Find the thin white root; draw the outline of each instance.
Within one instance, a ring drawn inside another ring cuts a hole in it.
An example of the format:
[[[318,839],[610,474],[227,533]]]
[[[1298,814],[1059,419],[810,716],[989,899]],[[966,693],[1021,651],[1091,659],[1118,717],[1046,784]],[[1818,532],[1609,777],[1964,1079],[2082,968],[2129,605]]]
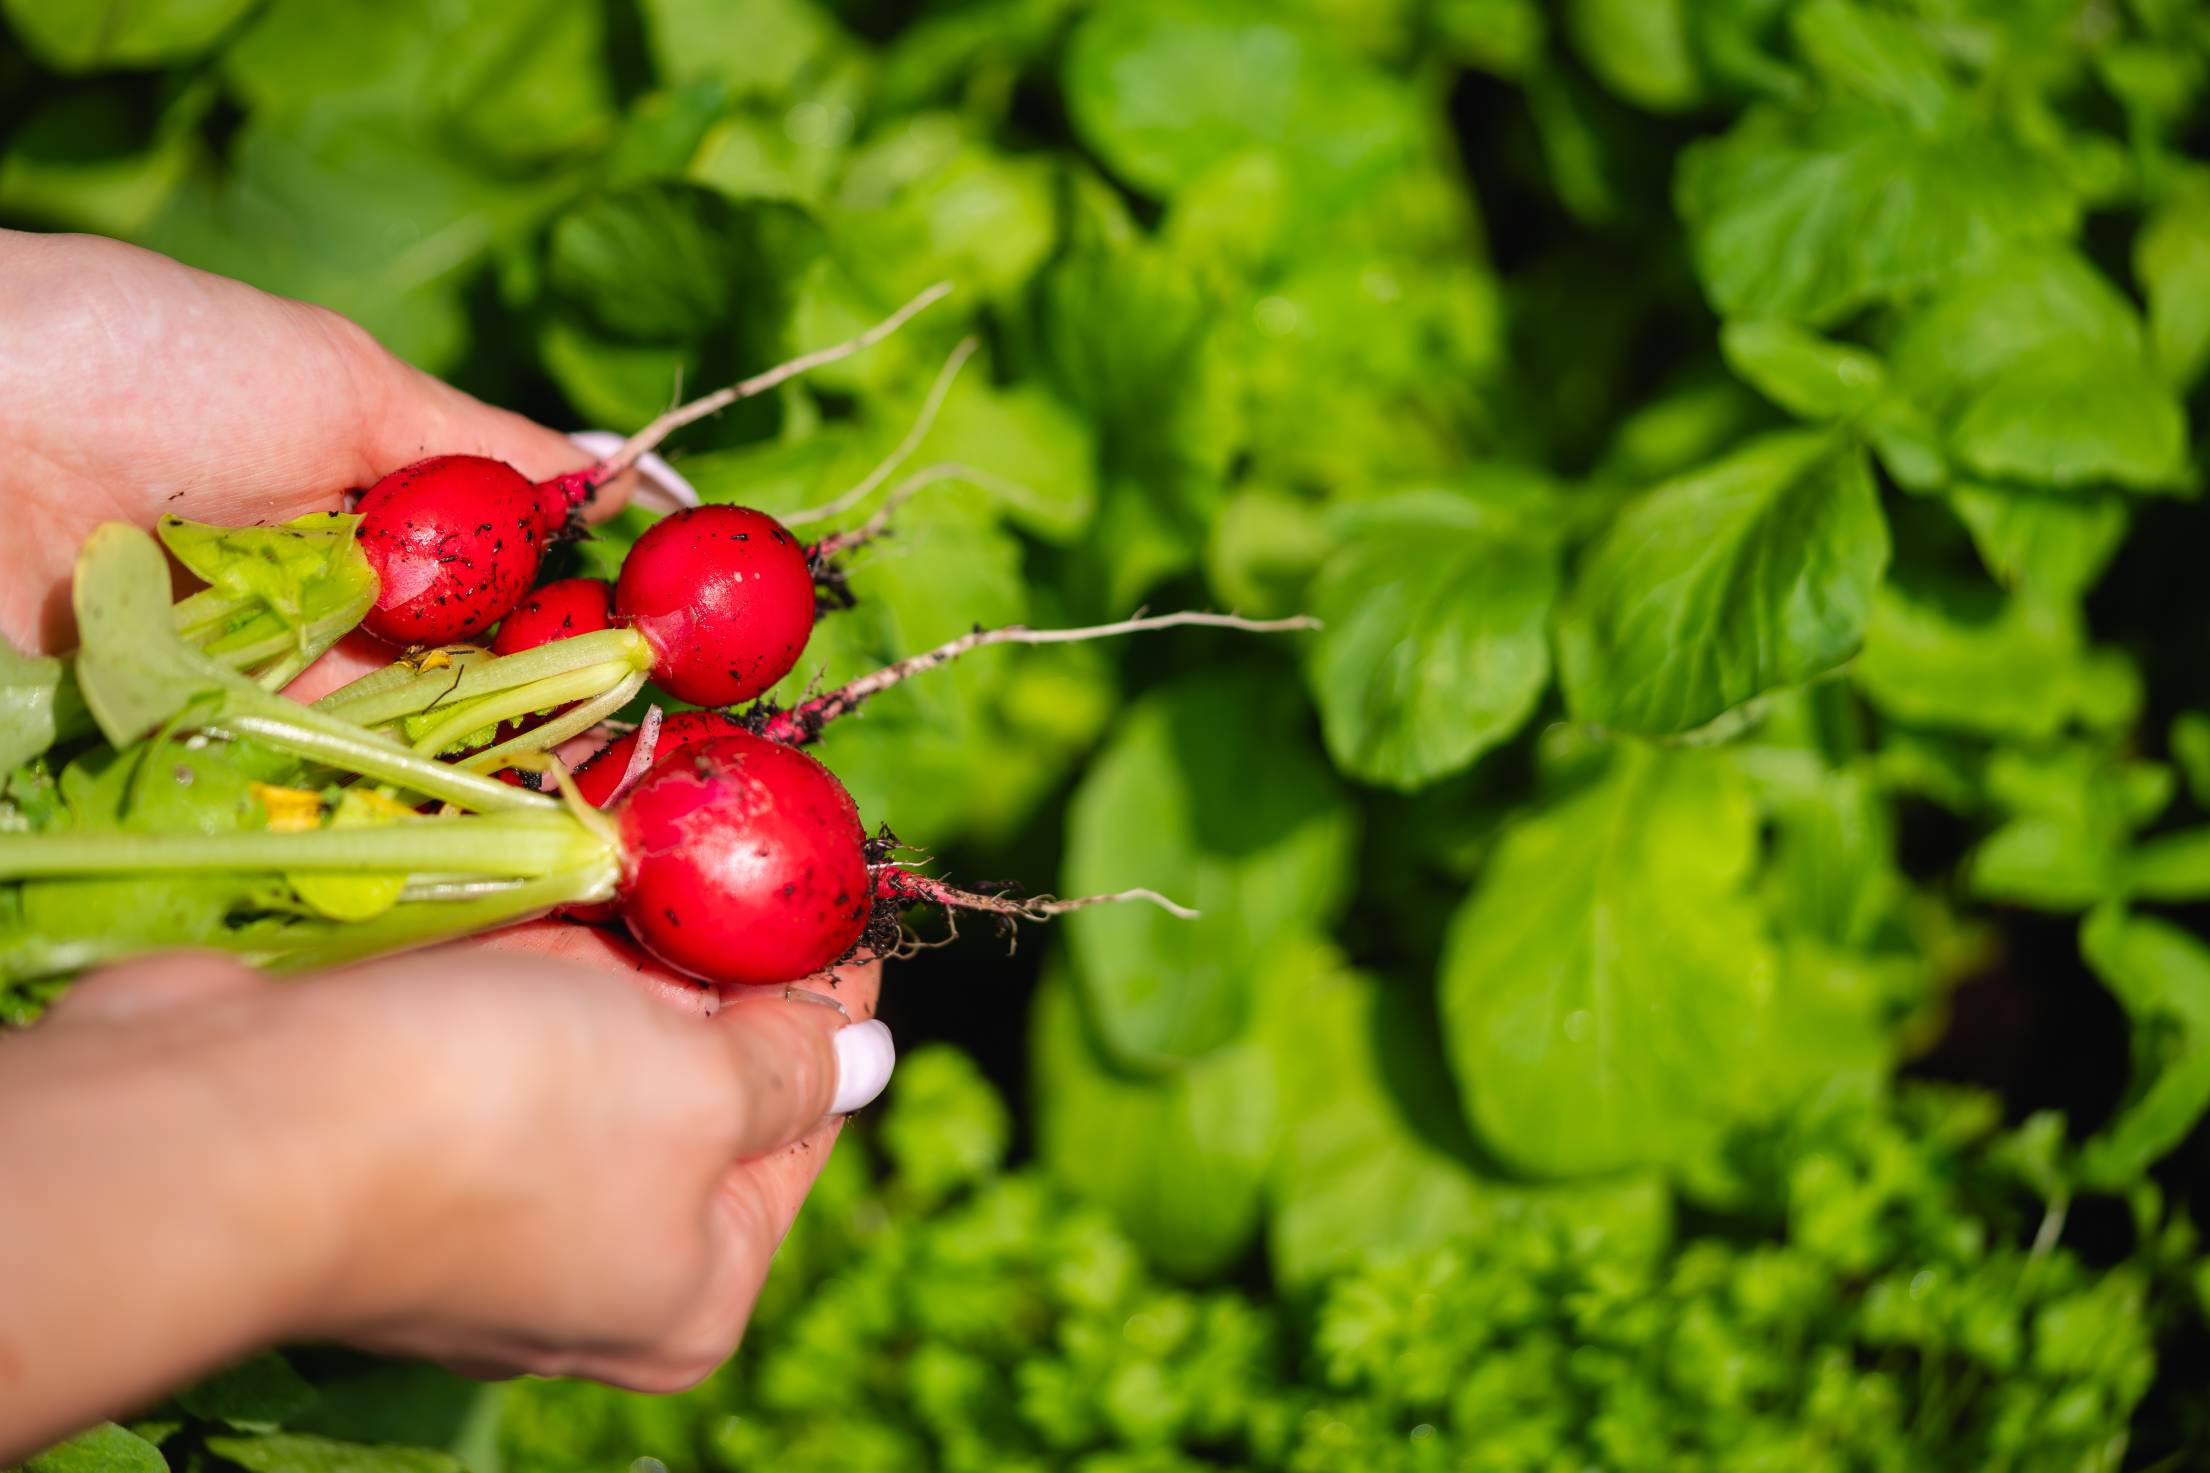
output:
[[[833,517],[863,502],[908,460],[933,427],[947,396],[965,363],[979,347],[979,339],[970,335],[956,346],[941,367],[905,437],[861,481],[828,503],[789,514],[779,518],[786,527],[796,527]]]
[[[967,481],[1008,501],[1036,506],[1042,500],[1029,488],[964,463],[944,462],[923,467],[898,484],[866,522],[843,532],[828,535],[810,546],[809,553],[816,564],[872,542],[886,533],[896,510],[924,488],[946,481]]]
[[[859,353],[890,336],[914,316],[953,291],[949,281],[934,283],[881,322],[850,339],[793,359],[663,413],[631,437],[603,463],[603,480],[610,480],[631,468],[643,455],[657,448],[674,431],[722,410],[739,401],[762,394],[802,374]]]

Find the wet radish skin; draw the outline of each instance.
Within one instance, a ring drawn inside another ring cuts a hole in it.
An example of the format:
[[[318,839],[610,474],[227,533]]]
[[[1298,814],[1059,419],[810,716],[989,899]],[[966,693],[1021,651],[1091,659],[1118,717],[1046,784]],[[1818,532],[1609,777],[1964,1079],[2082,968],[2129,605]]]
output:
[[[625,775],[640,734],[634,730],[618,738],[573,769],[572,777],[581,796],[594,807],[605,807]],[[747,733],[748,729],[735,718],[718,711],[704,710],[665,714],[653,752],[654,765],[683,748],[719,736]]]
[[[614,593],[616,618],[638,629],[654,651],[653,679],[661,688],[682,701],[701,706],[726,706],[758,697],[791,670],[806,645],[815,617],[814,582],[804,544],[771,516],[750,508],[718,505],[686,509],[662,519],[640,537],[625,559]]]
[[[613,584],[603,579],[576,577],[545,584],[521,600],[501,621],[490,644],[493,654],[503,656],[535,648],[557,639],[599,631],[611,627]]]
[[[429,457],[388,474],[361,496],[357,509],[363,520],[355,533],[380,582],[377,601],[362,626],[381,640],[403,646],[447,644],[477,636],[514,608],[534,582],[549,536],[566,514],[552,512],[547,496],[512,466],[485,456],[450,455]]]
[[[801,751],[743,732],[695,743],[660,759],[617,809],[625,862],[618,900],[634,939],[667,965],[710,982],[765,985],[797,981],[836,963],[860,940],[870,913],[870,882],[862,823],[849,793],[828,769]]]

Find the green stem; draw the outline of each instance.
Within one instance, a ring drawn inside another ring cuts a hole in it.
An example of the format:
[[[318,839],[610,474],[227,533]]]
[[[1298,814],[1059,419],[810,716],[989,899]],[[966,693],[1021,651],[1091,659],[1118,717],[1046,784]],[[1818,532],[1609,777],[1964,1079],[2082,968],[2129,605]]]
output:
[[[637,696],[647,681],[645,672],[636,672],[594,700],[586,701],[536,727],[462,760],[456,765],[468,771],[493,772],[521,753],[550,750],[570,738],[582,734],[619,711]]]
[[[294,706],[297,717],[256,710],[221,715],[209,724],[233,736],[248,737],[287,753],[477,812],[494,813],[556,806],[550,799],[409,751],[382,738],[320,715],[314,708]]]
[[[603,901],[613,897],[618,870],[610,859],[519,882],[494,893],[457,900],[408,901],[366,922],[307,922],[278,928],[264,942],[258,959],[273,970],[294,971],[342,964],[476,934],[540,916],[562,906]],[[250,941],[249,932],[234,933],[241,944]]]
[[[456,706],[412,744],[418,754],[434,756],[475,731],[496,727],[499,723],[580,701],[595,699],[627,682],[635,673],[626,662],[604,662],[536,681]]]
[[[250,831],[209,834],[70,833],[0,834],[0,879],[69,875],[118,875],[213,871],[270,872],[339,871],[427,872],[531,878],[610,860],[606,843],[565,812],[451,818],[417,817],[373,827],[316,829],[296,832]]]
[[[363,726],[380,726],[445,704],[456,704],[600,664],[620,663],[633,670],[649,670],[652,658],[649,644],[631,628],[597,630],[503,657],[470,660],[464,653],[445,669],[417,670],[401,662],[371,673],[315,701],[315,709]]]

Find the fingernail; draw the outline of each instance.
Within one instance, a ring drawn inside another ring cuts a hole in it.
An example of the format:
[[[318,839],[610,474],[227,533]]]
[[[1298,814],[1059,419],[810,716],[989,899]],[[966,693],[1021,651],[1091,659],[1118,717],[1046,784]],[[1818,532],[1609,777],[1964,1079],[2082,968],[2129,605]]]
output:
[[[842,1002],[831,995],[794,986],[785,986],[782,995],[785,1000],[828,1007],[849,1019],[849,1013]]]
[[[889,1029],[878,1019],[839,1029],[832,1040],[837,1063],[837,1084],[830,1114],[847,1115],[876,1100],[888,1083],[895,1060],[895,1048]]]

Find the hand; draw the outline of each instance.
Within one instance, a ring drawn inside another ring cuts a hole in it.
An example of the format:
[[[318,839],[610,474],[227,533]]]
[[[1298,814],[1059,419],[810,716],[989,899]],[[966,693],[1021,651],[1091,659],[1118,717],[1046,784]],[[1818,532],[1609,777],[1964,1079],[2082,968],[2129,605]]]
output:
[[[578,1374],[663,1392],[696,1382],[734,1348],[774,1252],[838,1127],[833,1114],[865,1102],[889,1076],[888,1038],[878,1023],[849,1028],[835,1009],[757,991],[701,1024],[574,964],[451,950],[379,962],[303,984],[273,981],[219,956],[148,957],[85,979],[30,1033],[0,1040],[0,1151],[16,1206],[0,1222],[0,1462],[102,1415],[120,1415],[259,1343],[330,1337],[385,1351],[430,1355],[474,1374]],[[855,1018],[872,1012],[862,985],[841,989]]]
[[[153,957],[81,982],[53,1025],[0,1044],[0,1091],[19,1099],[12,1133],[0,1118],[0,1174],[13,1182],[42,1137],[74,1153],[73,1189],[126,1190],[129,1172],[101,1154],[166,1142],[158,1162],[183,1170],[160,1236],[169,1243],[220,1223],[178,1208],[202,1199],[191,1175],[291,1140],[286,1104],[268,1102],[206,1135],[180,1134],[190,1110],[153,1111],[104,1135],[95,1124],[49,1137],[23,1125],[87,1088],[60,1059],[103,1074],[135,1058],[192,1100],[258,1081],[216,1043],[238,1036],[288,1039],[276,1078],[300,1089],[317,1127],[286,1176],[308,1184],[410,1142],[392,1202],[356,1203],[362,1234],[338,1237],[340,1266],[289,1278],[261,1255],[299,1225],[272,1220],[218,1239],[248,1252],[242,1283],[147,1284],[165,1304],[269,1296],[271,1304],[226,1341],[217,1307],[125,1332],[148,1366],[132,1384],[111,1345],[84,1367],[75,1404],[13,1280],[53,1276],[50,1255],[1,1257],[0,1404],[114,1410],[271,1336],[312,1333],[436,1355],[478,1369],[567,1369],[655,1387],[702,1375],[733,1343],[767,1260],[826,1156],[835,1124],[817,1127],[794,1150],[738,1163],[768,1136],[803,1129],[823,1111],[819,1030],[840,1020],[832,1009],[701,988],[650,963],[617,935],[546,921],[299,987],[272,988],[226,964]],[[101,238],[0,233],[0,455],[10,467],[0,514],[34,534],[0,538],[0,634],[33,651],[73,644],[66,589],[76,547],[103,520],[150,522],[165,510],[217,522],[278,520],[337,506],[343,494],[426,452],[493,454],[542,479],[590,459],[559,433],[481,403],[397,361],[346,320]],[[304,699],[390,656],[365,642],[335,650],[292,687]],[[861,1018],[872,1016],[877,970],[869,965],[815,981]],[[121,1302],[116,1275],[157,1270],[143,1255],[82,1281],[75,1314]],[[24,1325],[47,1396],[16,1397],[9,1332]],[[33,1232],[94,1220],[55,1198],[12,1225]],[[24,1430],[0,1414],[0,1463]],[[715,1058],[727,1115],[706,1107]],[[592,509],[606,515],[629,489],[617,481]],[[349,1068],[381,1083],[347,1094]],[[61,1257],[103,1266],[68,1238]]]
[[[334,313],[182,266],[154,253],[101,237],[0,232],[0,443],[10,524],[36,533],[0,539],[0,634],[35,653],[67,648],[74,640],[67,595],[70,566],[87,532],[110,519],[149,525],[165,511],[225,525],[280,520],[337,507],[342,496],[427,453],[464,452],[495,456],[540,479],[585,464],[591,458],[558,432],[482,403],[395,359],[360,328]],[[603,517],[619,506],[629,487],[618,483],[600,494],[591,514]]]

